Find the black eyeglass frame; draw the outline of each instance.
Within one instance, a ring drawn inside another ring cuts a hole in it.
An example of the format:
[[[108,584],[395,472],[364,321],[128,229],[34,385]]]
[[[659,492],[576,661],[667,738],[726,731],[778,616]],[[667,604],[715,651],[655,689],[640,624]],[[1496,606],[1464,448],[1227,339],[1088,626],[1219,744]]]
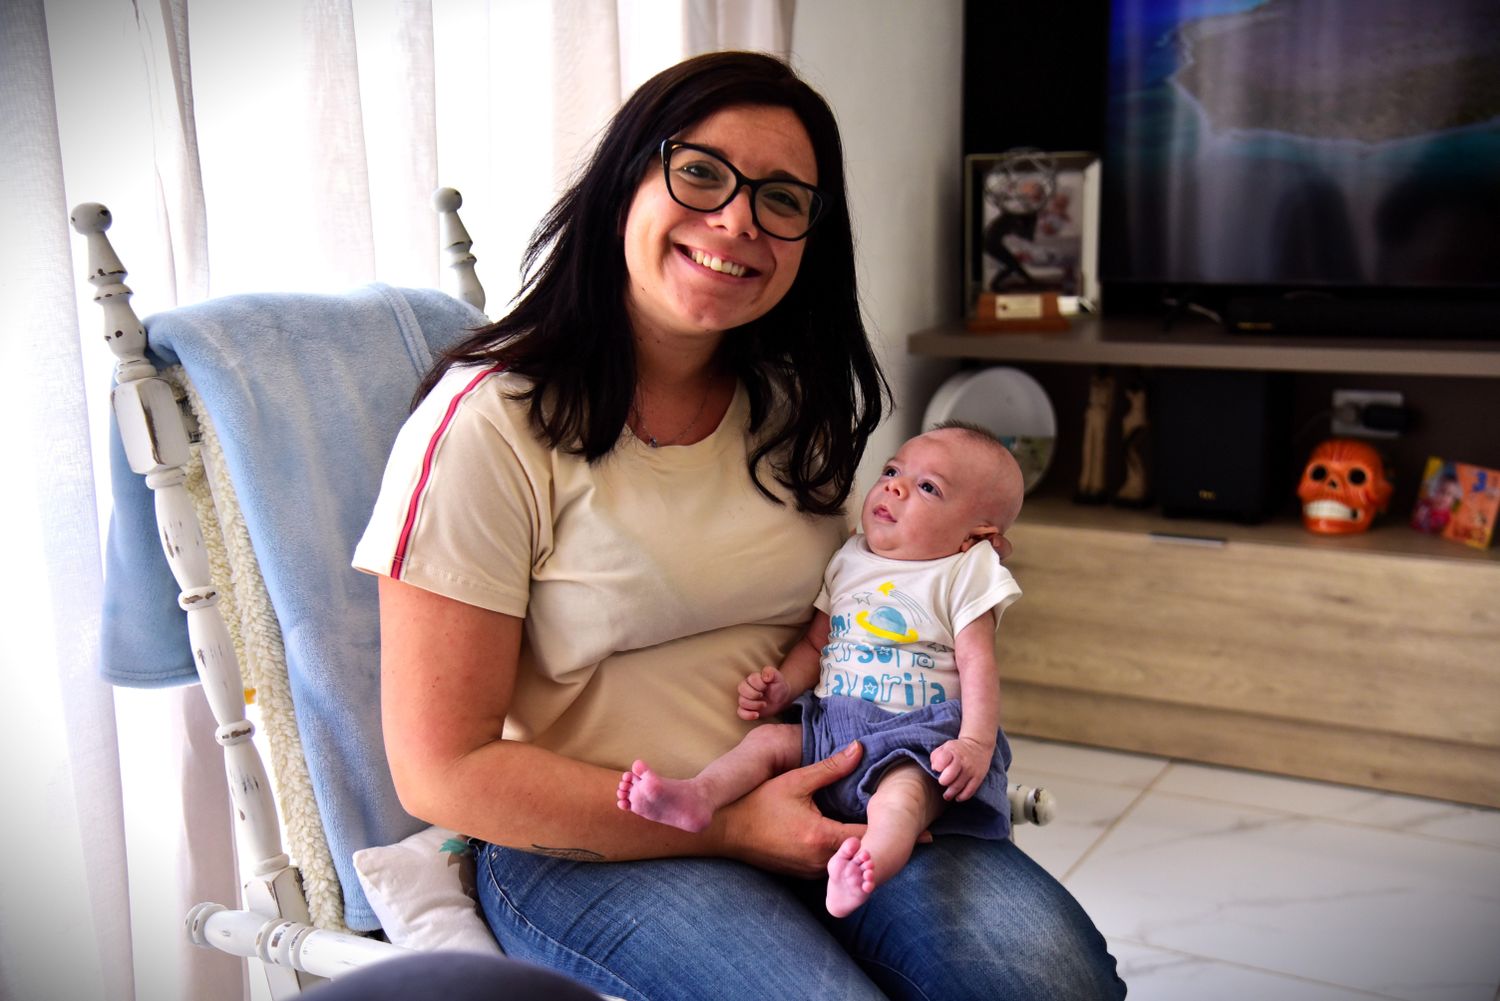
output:
[[[659,149],[664,179],[669,195],[676,203],[692,210],[706,213],[719,211],[733,201],[742,188],[749,188],[752,219],[758,230],[769,237],[787,242],[805,240],[822,216],[828,198],[815,186],[792,178],[770,178],[752,179],[744,174],[718,151],[692,143],[669,138],[663,140]],[[711,157],[726,166],[735,179],[735,183],[726,197],[717,206],[702,208],[686,203],[677,195],[672,184],[671,154],[679,149],[690,149]],[[787,237],[771,232],[760,222],[757,207],[757,195],[762,186],[773,185],[792,185],[806,191],[811,197],[809,208],[807,229],[797,236]]]

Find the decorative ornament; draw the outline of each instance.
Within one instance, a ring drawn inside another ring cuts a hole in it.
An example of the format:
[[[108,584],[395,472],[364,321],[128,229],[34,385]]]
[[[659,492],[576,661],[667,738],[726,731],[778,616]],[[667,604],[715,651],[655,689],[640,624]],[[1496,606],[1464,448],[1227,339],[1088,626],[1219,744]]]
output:
[[[1380,454],[1367,442],[1341,438],[1325,441],[1314,449],[1305,468],[1297,493],[1302,505],[1304,526],[1310,531],[1323,534],[1350,534],[1368,531],[1376,515],[1385,511],[1394,489]]]
[[[1115,377],[1107,370],[1102,369],[1091,376],[1088,401],[1084,416],[1080,473],[1075,502],[1097,504],[1106,501],[1107,450],[1109,439],[1109,423],[1115,407]]]
[[[1125,469],[1124,481],[1113,497],[1114,503],[1121,506],[1139,508],[1150,504],[1149,425],[1146,390],[1143,384],[1137,382],[1125,387],[1126,410],[1121,420],[1121,436]]]
[[[703,415],[714,384],[711,378],[706,386],[697,410],[691,420],[674,435],[669,438],[662,440],[649,432],[644,423],[638,398],[632,405],[630,416],[634,428],[632,433],[651,448],[675,445],[683,439],[692,428],[696,426]]]

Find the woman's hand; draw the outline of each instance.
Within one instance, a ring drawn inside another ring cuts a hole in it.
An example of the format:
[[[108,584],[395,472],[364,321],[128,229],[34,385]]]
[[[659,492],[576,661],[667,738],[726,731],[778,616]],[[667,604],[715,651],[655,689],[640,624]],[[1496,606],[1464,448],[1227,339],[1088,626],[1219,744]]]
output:
[[[1005,536],[999,534],[989,537],[989,542],[996,552],[999,559],[1002,564],[1011,556],[1013,550],[1013,546]]]
[[[758,672],[747,676],[738,687],[738,716],[745,720],[754,720],[779,713],[792,702],[791,687],[780,670],[772,666],[765,666]]]
[[[713,830],[725,855],[770,871],[808,878],[825,875],[827,862],[846,838],[864,836],[864,824],[845,824],[824,817],[812,800],[813,792],[852,773],[862,754],[862,745],[856,742],[827,759],[780,774],[716,814]]]
[[[969,537],[960,544],[959,552],[966,552],[975,545],[986,542],[991,546],[1002,564],[1010,557],[1013,551],[1013,546],[1006,537],[993,529],[982,534]]]

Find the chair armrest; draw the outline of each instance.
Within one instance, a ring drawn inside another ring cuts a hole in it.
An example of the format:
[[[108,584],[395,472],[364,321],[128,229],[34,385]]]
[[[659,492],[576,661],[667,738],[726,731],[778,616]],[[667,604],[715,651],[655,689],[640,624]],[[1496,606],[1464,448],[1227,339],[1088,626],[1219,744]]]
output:
[[[231,910],[214,903],[201,903],[191,910],[186,919],[187,931],[194,944],[246,958],[257,958],[268,965],[283,967],[325,978],[333,978],[369,964],[409,954],[413,951],[389,943],[349,934],[318,929],[303,923],[243,910]]]

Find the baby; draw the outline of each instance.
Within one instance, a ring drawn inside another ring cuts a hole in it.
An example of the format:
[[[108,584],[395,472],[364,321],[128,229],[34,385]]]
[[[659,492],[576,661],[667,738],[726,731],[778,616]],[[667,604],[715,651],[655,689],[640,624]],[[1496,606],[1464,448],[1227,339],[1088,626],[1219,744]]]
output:
[[[856,773],[817,793],[822,812],[843,821],[868,821],[864,838],[848,838],[828,862],[827,910],[837,918],[849,914],[904,866],[924,830],[1000,839],[1011,830],[1006,776],[1011,751],[999,727],[999,691],[993,644],[999,617],[1021,591],[987,540],[1005,533],[1021,509],[1023,474],[1007,447],[983,428],[952,422],[907,441],[887,464],[863,503],[860,534],[852,537],[830,561],[809,630],[780,664],[749,675],[738,687],[739,716],[750,721],[783,712],[800,722],[761,725],[690,780],[666,779],[639,760],[623,775],[618,792],[619,807],[690,832],[705,829],[717,809],[736,800],[777,773],[826,757],[858,738],[865,753]]]

